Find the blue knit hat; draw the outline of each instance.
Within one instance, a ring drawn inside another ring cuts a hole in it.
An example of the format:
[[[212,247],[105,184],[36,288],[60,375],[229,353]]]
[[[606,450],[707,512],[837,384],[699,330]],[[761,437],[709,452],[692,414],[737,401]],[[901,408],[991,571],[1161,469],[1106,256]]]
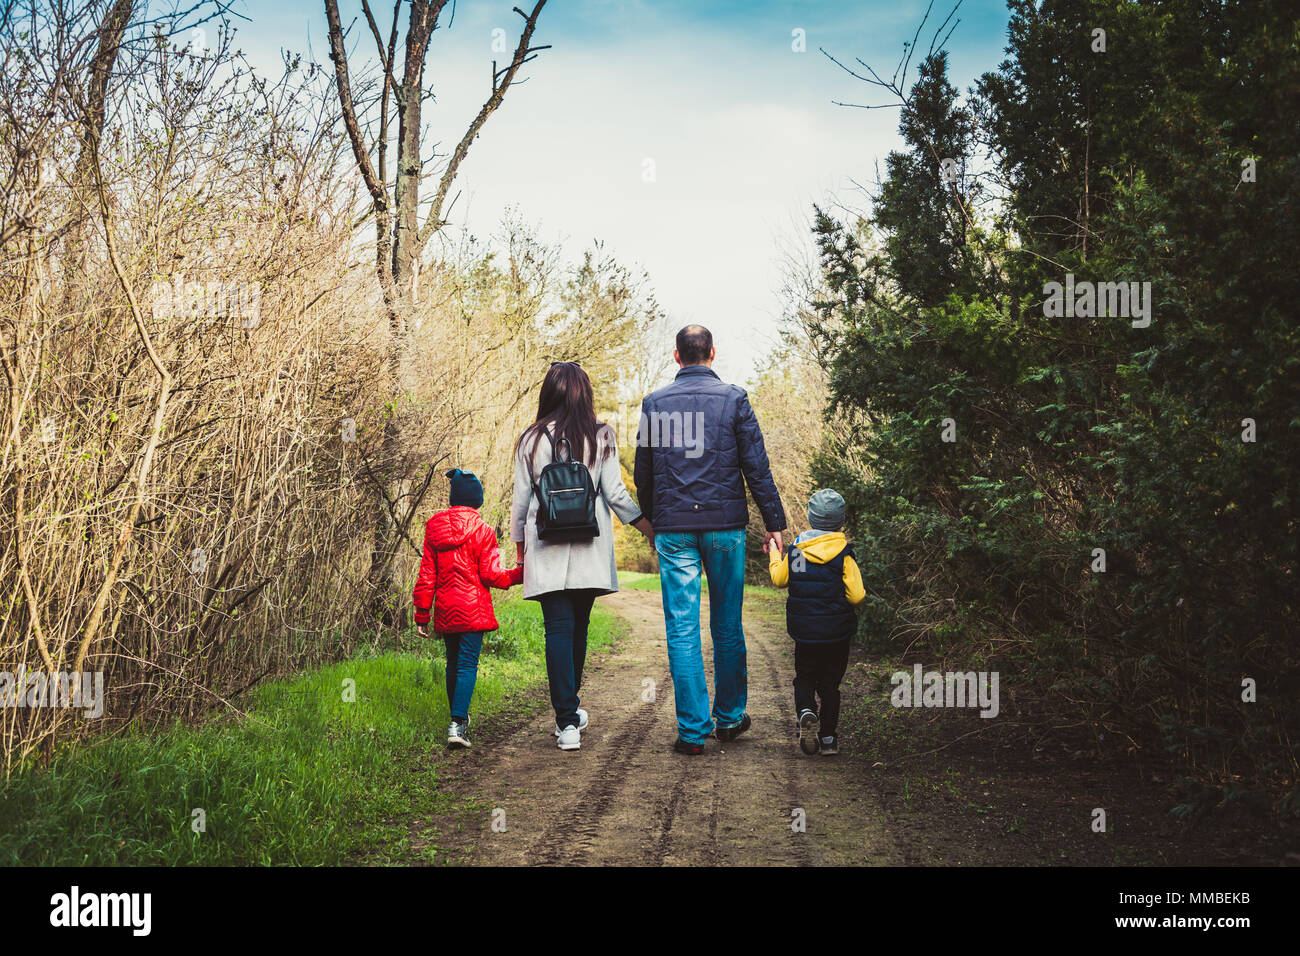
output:
[[[447,472],[446,476],[450,479],[450,506],[468,506],[474,508],[480,508],[484,500],[484,491],[481,483],[475,474],[457,468]]]

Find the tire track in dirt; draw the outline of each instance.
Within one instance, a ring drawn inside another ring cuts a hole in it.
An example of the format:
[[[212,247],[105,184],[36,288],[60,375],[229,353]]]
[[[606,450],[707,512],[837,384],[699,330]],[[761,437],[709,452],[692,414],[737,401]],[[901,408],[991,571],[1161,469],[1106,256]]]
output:
[[[766,666],[766,675],[769,681],[768,689],[775,701],[780,701],[784,688],[788,683],[784,684],[768,640],[770,635],[758,633],[762,628],[754,628],[754,637],[750,637],[751,627],[746,627],[747,648],[757,648]],[[793,822],[796,811],[806,811],[806,801],[802,798],[801,784],[795,772],[794,751],[787,747],[784,758],[781,762],[784,773],[784,796],[788,805],[788,818]],[[810,856],[807,840],[793,840],[792,845],[799,862],[804,865],[809,865],[813,862]],[[784,719],[778,718],[776,726],[784,729],[787,740],[793,738],[793,724],[787,715]],[[753,668],[750,668],[750,690],[755,690]],[[779,702],[775,707],[777,715],[782,714]],[[791,832],[792,837],[798,836],[792,827]],[[792,690],[785,696],[792,696]],[[793,707],[792,700],[788,706]]]
[[[670,752],[676,736],[676,717],[663,632],[662,606],[657,591],[625,590],[601,599],[628,627],[614,651],[592,660],[580,695],[592,718],[580,751],[560,753],[555,745],[549,708],[493,740],[496,746],[440,757],[468,814],[436,820],[428,836],[448,851],[447,862],[494,865],[699,865],[884,863],[896,861],[865,765],[844,754],[837,758],[805,758],[793,742],[792,663],[784,627],[776,624],[770,597],[746,598],[745,629],[750,661],[750,733],[727,745],[710,738],[704,756],[689,758]],[[706,669],[712,687],[706,600],[702,608]],[[791,828],[791,811],[799,807],[807,813],[806,833]],[[504,813],[505,831],[493,830],[491,811]],[[643,700],[644,679],[655,681],[653,700]]]
[[[657,695],[655,701],[627,722],[624,727],[609,743],[610,756],[588,783],[581,802],[553,815],[552,823],[527,853],[529,865],[579,865],[584,864],[598,836],[602,820],[623,789],[625,779],[632,768],[630,756],[645,746],[646,740],[657,719],[659,699]]]
[[[690,767],[683,767],[669,796],[661,805],[656,814],[659,830],[653,851],[648,862],[652,865],[661,866],[671,847],[673,825],[682,806],[685,796],[685,786],[690,773]]]
[[[841,754],[833,756],[807,756],[798,748],[793,693],[793,643],[785,631],[781,603],[769,599],[756,605],[746,621],[747,647],[757,648],[765,663],[766,688],[777,699],[777,725],[785,727],[785,744],[778,753],[784,778],[789,812],[802,809],[809,839],[799,841],[800,855],[815,864],[858,865],[901,862],[900,855],[889,838],[890,827],[865,761],[853,759],[854,741],[841,730]],[[862,656],[857,647],[851,652],[850,665]],[[750,669],[751,692],[755,687],[755,668]]]

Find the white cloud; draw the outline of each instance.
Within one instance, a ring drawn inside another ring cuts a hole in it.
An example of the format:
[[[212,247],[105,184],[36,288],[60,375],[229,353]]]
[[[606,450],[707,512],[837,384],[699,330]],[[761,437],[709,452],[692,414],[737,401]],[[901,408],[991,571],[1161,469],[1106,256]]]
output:
[[[836,70],[826,59],[736,65],[735,59],[754,59],[725,38],[695,37],[690,43],[643,40],[614,47],[555,49],[531,65],[529,83],[512,91],[471,152],[459,184],[470,197],[467,226],[478,233],[489,233],[507,206],[515,205],[547,233],[567,235],[578,247],[599,236],[619,257],[646,266],[663,304],[676,319],[704,322],[713,329],[720,353],[718,369],[725,377],[741,381],[775,340],[779,311],[778,240],[829,191],[849,189],[849,176],[861,176],[892,143],[893,118],[868,124],[864,113],[833,107],[828,96],[810,96],[805,84],[791,89],[788,73],[798,69]],[[452,101],[472,101],[458,71],[440,99],[449,116]],[[643,161],[653,160],[656,182],[642,180]],[[735,72],[745,72],[752,81],[737,83]]]
[[[780,251],[816,202],[833,193],[854,202],[851,178],[869,179],[874,162],[895,144],[896,112],[835,108],[832,98],[851,99],[859,90],[816,50],[817,38],[810,35],[808,53],[791,52],[788,26],[704,27],[654,15],[643,3],[588,3],[583,10],[606,29],[584,40],[546,31],[546,12],[535,42],[555,44],[526,67],[527,82],[512,89],[473,146],[456,185],[462,193],[452,219],[480,235],[492,234],[506,209],[514,205],[549,238],[567,238],[574,254],[596,237],[624,261],[646,267],[662,304],[677,321],[700,321],[714,330],[722,376],[741,382],[775,341],[780,310]],[[488,94],[492,27],[506,27],[512,49],[519,17],[467,6],[458,12],[453,29],[435,34],[425,74],[438,100],[425,108],[430,141],[447,153]],[[654,161],[656,182],[642,181],[643,161]],[[322,25],[313,20],[313,44],[320,50]],[[255,60],[269,68],[274,54],[263,49]],[[371,43],[360,42],[357,59],[371,56]]]

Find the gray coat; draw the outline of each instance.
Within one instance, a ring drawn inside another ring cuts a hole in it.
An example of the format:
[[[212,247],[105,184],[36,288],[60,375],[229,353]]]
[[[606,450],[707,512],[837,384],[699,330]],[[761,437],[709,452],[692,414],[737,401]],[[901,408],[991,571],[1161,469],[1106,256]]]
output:
[[[630,524],[642,516],[641,510],[626,488],[622,479],[613,428],[601,424],[597,435],[600,454],[586,462],[598,495],[595,509],[599,535],[587,542],[546,542],[538,539],[536,525],[537,499],[533,493],[532,482],[552,459],[551,443],[544,439],[538,443],[529,468],[527,440],[516,456],[513,502],[511,517],[511,541],[525,543],[523,598],[531,599],[552,591],[567,589],[597,589],[607,594],[619,590],[612,532],[611,508],[623,523]]]

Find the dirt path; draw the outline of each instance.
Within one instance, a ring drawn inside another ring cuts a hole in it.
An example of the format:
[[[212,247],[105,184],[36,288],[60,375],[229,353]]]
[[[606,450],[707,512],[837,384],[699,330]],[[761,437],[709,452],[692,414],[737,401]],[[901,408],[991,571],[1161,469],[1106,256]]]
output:
[[[670,751],[676,735],[673,689],[668,670],[659,592],[624,590],[600,601],[627,621],[628,631],[613,652],[590,662],[580,697],[592,716],[580,752],[560,752],[555,745],[550,707],[478,742],[474,751],[449,755],[442,771],[471,808],[457,818],[432,820],[430,837],[450,851],[446,862],[486,865],[603,865],[890,864],[902,859],[886,835],[885,818],[859,762],[840,757],[805,757],[795,745],[790,681],[793,673],[791,644],[768,599],[747,599],[745,617],[752,730],[730,745],[710,739],[704,756],[688,758]],[[706,603],[704,608],[706,661],[712,686]],[[807,828],[801,833],[792,826],[800,810]],[[655,683],[654,700],[646,701],[647,678]]]

